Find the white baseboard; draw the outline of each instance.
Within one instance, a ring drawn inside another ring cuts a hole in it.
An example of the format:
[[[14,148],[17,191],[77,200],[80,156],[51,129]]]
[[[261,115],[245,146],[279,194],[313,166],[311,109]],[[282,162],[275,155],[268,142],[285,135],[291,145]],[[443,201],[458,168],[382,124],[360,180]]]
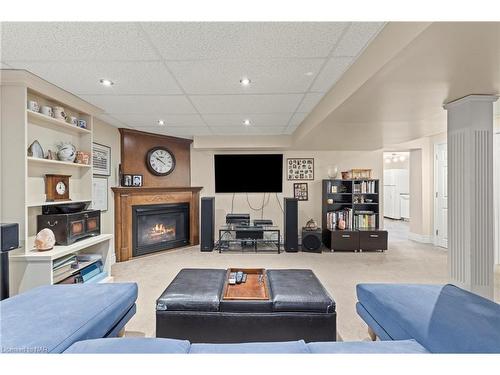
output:
[[[410,232],[408,234],[408,239],[416,242],[425,243],[432,243],[433,241],[433,240],[432,236],[428,235],[419,234]]]

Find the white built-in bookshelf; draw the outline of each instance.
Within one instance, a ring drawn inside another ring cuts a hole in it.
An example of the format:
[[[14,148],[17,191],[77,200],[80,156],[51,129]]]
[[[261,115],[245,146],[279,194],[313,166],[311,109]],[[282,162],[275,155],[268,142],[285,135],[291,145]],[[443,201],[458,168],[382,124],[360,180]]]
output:
[[[82,252],[99,253],[103,256],[104,270],[110,274],[110,267],[114,259],[112,234],[104,234],[79,241],[69,246],[55,246],[51,251],[39,252],[34,249],[34,238],[37,232],[36,219],[41,212],[43,205],[92,201],[92,183],[93,173],[91,164],[87,165],[27,156],[27,148],[37,139],[46,154],[49,150],[56,151],[58,143],[72,143],[77,150],[91,153],[93,138],[93,117],[103,111],[98,108],[26,71],[18,70],[1,70],[1,150],[2,184],[1,205],[2,221],[19,223],[21,248],[10,253],[11,281],[11,295],[41,285],[52,284],[52,261],[68,254]],[[70,175],[70,202],[47,202],[45,194],[45,174],[61,174]],[[41,106],[62,106],[67,114],[86,121],[87,127],[81,128],[64,121],[27,109],[29,100],[34,100]]]

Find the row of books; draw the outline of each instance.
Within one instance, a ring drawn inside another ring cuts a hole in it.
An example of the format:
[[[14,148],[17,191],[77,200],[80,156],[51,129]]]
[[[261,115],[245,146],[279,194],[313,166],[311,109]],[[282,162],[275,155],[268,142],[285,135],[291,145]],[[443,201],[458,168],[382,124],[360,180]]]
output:
[[[345,209],[336,211],[328,212],[327,215],[327,229],[352,229],[353,217],[353,208],[347,208]]]
[[[57,259],[53,261],[53,284],[63,284],[84,283],[95,277],[103,272],[103,267],[102,256],[98,254],[70,254],[70,255]]]
[[[355,215],[354,220],[354,224],[355,228],[362,229],[376,228],[376,215],[372,214],[364,214],[362,215]]]
[[[353,186],[353,193],[355,194],[372,193],[376,193],[376,186],[375,181],[364,181],[359,183],[355,183]]]

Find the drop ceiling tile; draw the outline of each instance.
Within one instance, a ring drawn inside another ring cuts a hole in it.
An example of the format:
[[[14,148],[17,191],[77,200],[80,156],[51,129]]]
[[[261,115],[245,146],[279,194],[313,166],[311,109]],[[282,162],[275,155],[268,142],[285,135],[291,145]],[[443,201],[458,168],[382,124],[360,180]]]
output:
[[[286,131],[287,129],[288,134],[293,133],[297,127],[301,124],[303,120],[307,117],[308,113],[300,113],[296,112],[292,117],[288,125]]]
[[[287,125],[292,113],[280,113],[278,114],[206,114],[202,116],[206,124],[214,130],[218,127],[229,127],[233,126],[240,127],[245,119],[249,119],[251,123],[251,126],[258,127],[283,127]]]
[[[0,65],[0,69],[11,69],[11,67],[5,63],[3,62],[1,62]]]
[[[164,112],[154,114],[111,114],[122,122],[130,126],[137,127],[178,127],[201,127],[206,126],[199,114],[168,114]],[[166,125],[158,125],[157,122],[160,119],[164,121]]]
[[[142,23],[143,28],[164,58],[170,60],[205,59],[223,58],[227,59],[250,58],[254,59],[278,57],[326,57],[337,42],[348,23],[335,22],[215,22],[178,22],[174,23]]]
[[[156,60],[160,58],[150,45],[141,29],[135,23],[123,22],[20,22],[14,23],[6,22],[2,24],[1,42],[4,61],[13,60],[40,61],[46,60],[55,61],[71,61],[148,60]]]
[[[294,112],[303,95],[301,94],[279,94],[275,95],[220,95],[198,96],[190,96],[193,103],[201,114],[227,114],[231,113],[235,114],[242,113],[248,114],[259,113],[289,113]]]
[[[383,22],[353,22],[333,52],[333,56],[357,56],[378,33],[383,28],[384,24]]]
[[[166,62],[169,68],[180,84],[188,94],[238,94],[269,93],[294,93],[307,91],[319,70],[324,63],[325,59],[269,59],[255,60],[214,60],[192,61],[176,61]],[[243,87],[240,83],[241,77],[247,77],[251,79],[251,86]],[[312,75],[306,75],[309,71]]]
[[[163,95],[182,94],[182,90],[178,86],[166,67],[162,62],[148,62],[142,61],[128,62],[18,62],[12,61],[11,65],[18,69],[25,69],[39,76],[56,85],[76,94],[91,95],[103,95],[107,94],[118,95]],[[103,87],[98,80],[102,78],[109,79],[115,83],[112,87]]]
[[[310,93],[306,94],[302,102],[297,110],[297,112],[310,112],[317,104],[322,98],[324,95],[324,93]]]
[[[205,126],[201,127],[179,127],[163,126],[161,127],[144,127],[136,128],[137,130],[159,134],[169,135],[176,136],[189,137],[201,135],[210,135],[212,134],[209,128]]]
[[[110,115],[106,114],[99,114],[101,115],[97,115],[97,118],[111,125],[118,127],[128,127],[128,125],[120,121],[116,118]]]
[[[222,127],[212,128],[213,135],[277,135],[284,134],[284,127],[261,127],[247,126],[241,125],[243,126],[238,126]]]
[[[115,114],[153,114],[158,113],[183,114],[196,113],[196,111],[186,97],[181,95],[157,96],[115,95],[117,96],[107,95],[80,95],[80,97],[110,113]]]
[[[330,59],[329,59],[327,63],[323,68],[320,73],[317,77],[312,87],[311,86],[311,91],[326,92],[330,90],[331,88],[343,74],[348,68],[355,58],[350,57],[335,57]]]

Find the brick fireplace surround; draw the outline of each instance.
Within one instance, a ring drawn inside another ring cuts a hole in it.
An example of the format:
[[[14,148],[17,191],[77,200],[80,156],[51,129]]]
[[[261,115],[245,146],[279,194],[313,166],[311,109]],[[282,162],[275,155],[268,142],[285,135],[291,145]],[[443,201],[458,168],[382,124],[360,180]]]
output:
[[[118,262],[125,261],[132,258],[132,206],[138,205],[180,203],[189,203],[190,229],[190,245],[199,245],[199,193],[202,187],[137,187],[133,188],[129,187],[112,187],[114,193],[115,207],[115,246],[116,258]]]

